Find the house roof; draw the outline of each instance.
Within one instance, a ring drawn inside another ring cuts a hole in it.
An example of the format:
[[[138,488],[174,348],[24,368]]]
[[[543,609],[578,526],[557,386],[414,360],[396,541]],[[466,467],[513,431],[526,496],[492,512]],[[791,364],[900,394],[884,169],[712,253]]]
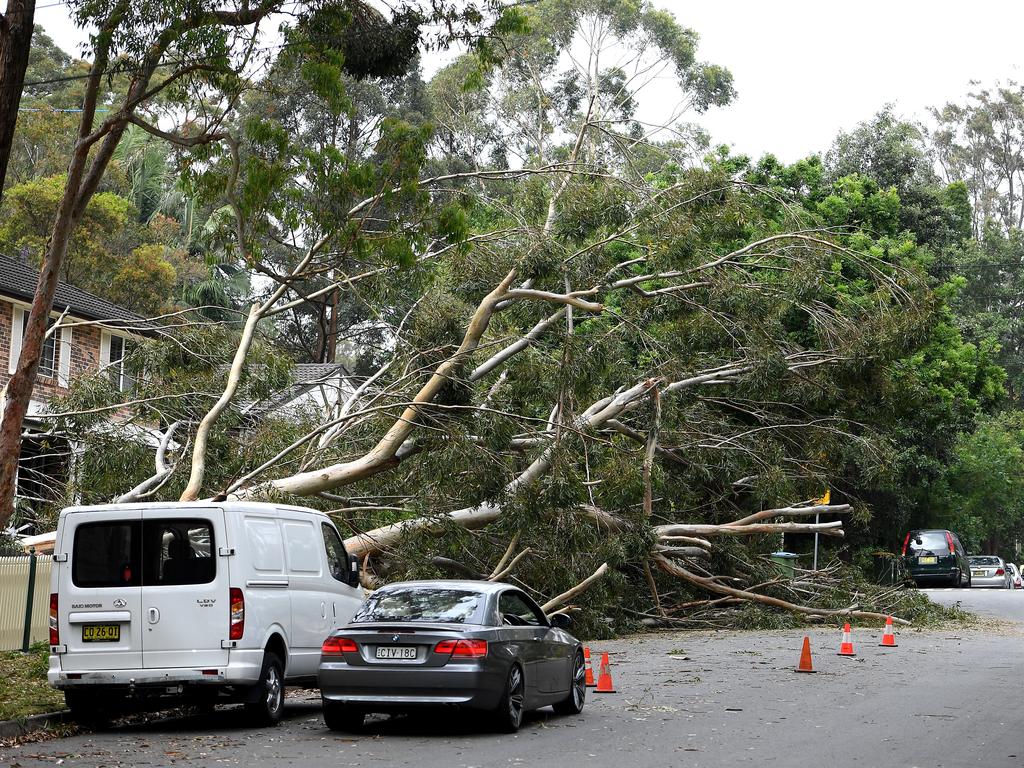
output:
[[[263,400],[240,404],[243,413],[250,419],[261,419],[270,413],[279,410],[319,387],[354,390],[356,385],[346,367],[339,363],[296,363],[291,370],[293,381],[290,385]]]
[[[67,308],[70,314],[81,319],[100,321],[112,326],[140,330],[147,329],[148,325],[145,319],[127,309],[64,282],[58,282],[54,302],[54,310],[59,312]],[[31,302],[35,292],[39,277],[39,270],[27,263],[0,254],[0,294]]]

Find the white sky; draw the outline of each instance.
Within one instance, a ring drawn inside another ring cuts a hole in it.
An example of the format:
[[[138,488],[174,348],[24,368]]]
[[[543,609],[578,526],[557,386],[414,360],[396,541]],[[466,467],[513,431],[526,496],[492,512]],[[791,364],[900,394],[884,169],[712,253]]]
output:
[[[1024,4],[1002,0],[974,0],[970,2],[907,0],[861,0],[857,3],[815,0],[653,0],[701,35],[699,58],[729,67],[740,97],[733,105],[693,118],[710,132],[714,140],[756,157],[769,151],[788,162],[827,148],[838,130],[851,128],[891,101],[903,116],[921,118],[928,106],[961,99],[974,79],[988,85],[997,80],[1023,80],[1020,32],[1024,27]],[[36,20],[67,51],[77,53],[84,35],[71,24],[65,5],[41,0]]]

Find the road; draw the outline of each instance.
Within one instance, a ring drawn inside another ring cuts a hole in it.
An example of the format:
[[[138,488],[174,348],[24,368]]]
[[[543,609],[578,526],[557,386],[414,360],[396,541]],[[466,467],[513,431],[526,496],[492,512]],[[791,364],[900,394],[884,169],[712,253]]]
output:
[[[89,733],[0,751],[0,763],[29,766],[148,766],[416,766],[420,768],[556,765],[571,766],[722,768],[729,766],[926,766],[999,768],[1024,764],[1018,701],[1023,667],[1024,624],[974,630],[898,632],[898,649],[878,648],[879,630],[855,629],[856,659],[837,657],[840,636],[833,629],[810,631],[816,675],[794,673],[804,632],[668,632],[593,644],[593,649],[610,651],[617,694],[590,695],[581,717],[532,716],[517,736],[493,735],[453,711],[426,718],[373,719],[363,735],[341,736],[324,729],[314,697],[289,701],[287,721],[270,731],[245,728],[237,711],[225,708],[208,717],[163,718],[102,733]],[[1024,591],[998,593],[933,591],[935,599],[1024,622]]]

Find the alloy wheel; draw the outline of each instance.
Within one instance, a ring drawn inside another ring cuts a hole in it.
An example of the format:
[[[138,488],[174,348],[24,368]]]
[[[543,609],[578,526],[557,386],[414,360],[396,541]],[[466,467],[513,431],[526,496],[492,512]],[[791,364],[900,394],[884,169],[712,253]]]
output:
[[[510,719],[516,727],[521,723],[523,715],[524,699],[524,688],[522,672],[518,666],[513,666],[510,673],[509,680],[509,687],[508,702]]]
[[[282,686],[280,676],[276,666],[272,665],[267,669],[266,690],[267,688],[266,701],[266,705],[268,713],[275,714],[282,705]]]
[[[585,667],[584,659],[582,654],[577,654],[574,662],[572,695],[574,702],[577,708],[582,709],[585,700],[586,690]]]

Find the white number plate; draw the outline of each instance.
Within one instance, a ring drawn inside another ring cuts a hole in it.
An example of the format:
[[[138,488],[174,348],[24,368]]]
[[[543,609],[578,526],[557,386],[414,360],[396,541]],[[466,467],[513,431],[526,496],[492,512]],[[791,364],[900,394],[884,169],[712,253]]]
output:
[[[376,658],[381,659],[415,659],[417,655],[416,647],[396,646],[398,647],[387,647],[379,646],[376,650]]]

